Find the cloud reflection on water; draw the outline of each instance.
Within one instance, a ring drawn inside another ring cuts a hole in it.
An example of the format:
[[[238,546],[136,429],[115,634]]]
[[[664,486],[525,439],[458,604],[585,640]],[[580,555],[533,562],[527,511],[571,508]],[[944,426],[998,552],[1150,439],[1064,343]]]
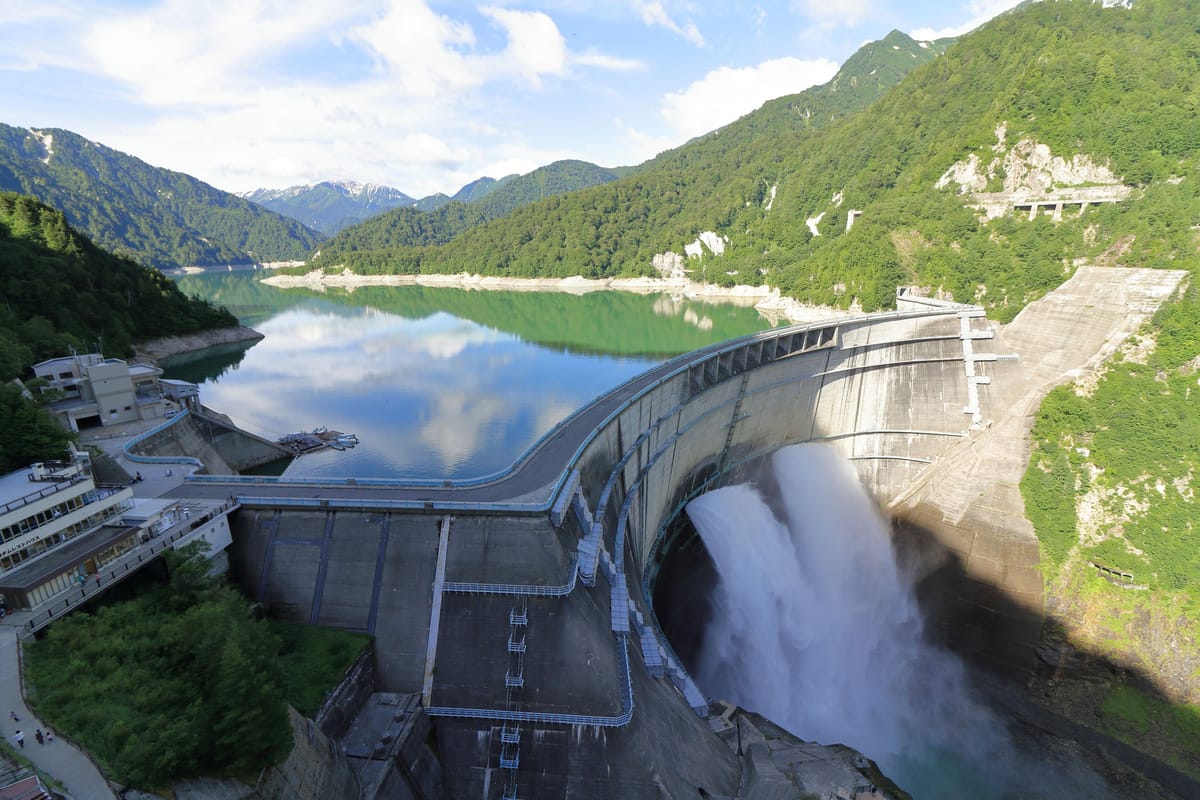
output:
[[[647,368],[651,360],[574,354],[546,349],[443,312],[416,321],[366,308],[337,313],[318,308],[298,307],[282,312],[258,327],[267,337],[248,352],[239,369],[201,387],[204,403],[230,414],[239,425],[272,438],[321,425],[359,435],[360,445],[348,451],[324,451],[299,458],[286,475],[471,477],[502,469],[560,420],[598,394]]]

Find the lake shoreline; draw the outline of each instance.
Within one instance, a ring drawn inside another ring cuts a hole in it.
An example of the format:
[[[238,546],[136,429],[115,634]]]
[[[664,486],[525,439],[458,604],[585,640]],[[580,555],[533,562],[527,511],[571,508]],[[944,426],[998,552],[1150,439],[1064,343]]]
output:
[[[273,275],[260,282],[279,288],[302,288],[318,291],[337,288],[350,292],[361,287],[419,285],[425,287],[493,291],[561,292],[578,295],[599,291],[620,291],[641,294],[666,294],[704,302],[727,303],[754,308],[768,318],[783,319],[793,323],[804,323],[860,314],[861,310],[848,310],[804,304],[782,295],[779,290],[766,285],[722,287],[714,284],[694,282],[688,279],[628,278],[587,279],[580,276],[559,279],[486,276],[468,273],[359,275],[346,270],[341,273],[328,274],[315,270],[303,275]]]
[[[134,361],[157,364],[167,357],[204,350],[217,345],[259,341],[265,338],[263,334],[247,326],[239,325],[213,329],[181,336],[167,337],[139,343],[135,347]]]

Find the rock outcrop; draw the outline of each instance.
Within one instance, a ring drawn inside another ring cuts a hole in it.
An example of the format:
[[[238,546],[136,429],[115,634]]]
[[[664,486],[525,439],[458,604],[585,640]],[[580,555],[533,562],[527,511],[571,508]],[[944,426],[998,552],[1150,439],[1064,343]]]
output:
[[[1097,164],[1086,154],[1076,154],[1069,159],[1053,155],[1048,146],[1028,137],[1020,140],[1010,148],[1006,144],[1006,126],[1002,124],[996,128],[997,142],[991,149],[994,155],[986,165],[977,153],[972,153],[946,170],[935,184],[936,189],[956,187],[959,194],[968,196],[987,219],[997,218],[1014,209],[1028,210],[1033,217],[1042,208],[1050,208],[1057,217],[1061,215],[1063,205],[1078,205],[1082,209],[1092,203],[1114,202],[1127,199],[1132,191],[1105,165]],[[998,181],[1001,190],[988,192]]]

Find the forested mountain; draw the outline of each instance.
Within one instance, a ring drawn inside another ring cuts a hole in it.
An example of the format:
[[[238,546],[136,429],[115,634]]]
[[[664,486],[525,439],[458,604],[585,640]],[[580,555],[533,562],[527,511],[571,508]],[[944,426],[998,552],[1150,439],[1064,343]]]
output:
[[[189,299],[162,273],[101,250],[70,227],[62,213],[23,195],[0,191],[0,359],[0,475],[38,460],[63,457],[70,434],[36,403],[23,397],[18,387],[8,383],[38,361],[75,352],[101,351],[107,355],[127,356],[136,341],[238,324],[231,314],[199,299]]]
[[[413,207],[419,210],[426,211],[434,211],[451,202],[453,198],[443,193],[437,193],[424,197],[418,200],[414,203]]]
[[[490,177],[482,177],[465,185],[451,198],[446,201],[452,200],[467,203],[482,199],[495,190],[503,183],[518,177],[517,175],[509,175],[498,180]]]
[[[504,219],[461,231],[417,223],[392,223],[391,239],[380,228],[359,234],[359,226],[326,243],[314,263],[330,266],[345,264],[355,271],[459,271],[544,276],[648,274],[652,255],[672,249],[678,252],[700,232],[730,226],[747,204],[763,206],[774,185],[796,167],[795,147],[817,131],[861,111],[910,70],[937,57],[946,42],[919,43],[896,30],[883,40],[864,45],[827,85],[766,103],[761,109],[721,129],[661,155],[639,167],[617,171],[627,175],[619,180],[518,208]]]
[[[326,236],[331,236],[346,227],[393,208],[413,205],[416,200],[400,191],[386,186],[348,182],[331,182],[327,181],[312,185],[293,186],[283,190],[261,189],[239,194],[242,198],[263,206],[272,211],[295,220]]]
[[[73,347],[79,352],[103,351],[106,355],[126,356],[136,341],[238,324],[232,315],[203,301],[189,299],[164,274],[101,250],[70,227],[62,213],[25,196],[0,191],[0,294],[5,302],[0,307],[0,379],[12,378],[37,361],[66,354]]]
[[[317,265],[337,264],[359,252],[401,247],[445,244],[471,228],[489,221],[503,218],[522,206],[589,187],[610,183],[618,178],[615,171],[577,160],[563,160],[539,168],[523,176],[508,176],[499,180],[484,178],[467,185],[450,201],[432,210],[424,210],[419,207],[399,208],[385,214],[381,214],[343,231],[324,243],[311,261]]]
[[[302,259],[322,237],[301,224],[183,174],[154,166],[63,129],[32,130],[0,124],[0,190],[20,192],[64,211],[68,222],[106,250],[156,268],[246,263]]]

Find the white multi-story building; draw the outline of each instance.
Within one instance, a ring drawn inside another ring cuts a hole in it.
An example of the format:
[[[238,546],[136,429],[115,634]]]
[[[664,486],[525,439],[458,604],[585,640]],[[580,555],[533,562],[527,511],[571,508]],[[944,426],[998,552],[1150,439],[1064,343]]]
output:
[[[98,486],[84,463],[46,462],[0,477],[0,593],[7,609],[29,608],[97,572],[101,566],[137,544],[140,528],[118,524],[122,515],[134,505],[132,488],[123,486]]]
[[[56,391],[62,396],[51,405],[51,410],[61,418],[72,431],[79,431],[81,427],[94,427],[163,417],[165,413],[164,400],[159,382],[162,372],[161,368],[141,363],[130,364],[121,360],[93,353],[55,358],[34,365],[35,375],[48,383],[43,391]]]

